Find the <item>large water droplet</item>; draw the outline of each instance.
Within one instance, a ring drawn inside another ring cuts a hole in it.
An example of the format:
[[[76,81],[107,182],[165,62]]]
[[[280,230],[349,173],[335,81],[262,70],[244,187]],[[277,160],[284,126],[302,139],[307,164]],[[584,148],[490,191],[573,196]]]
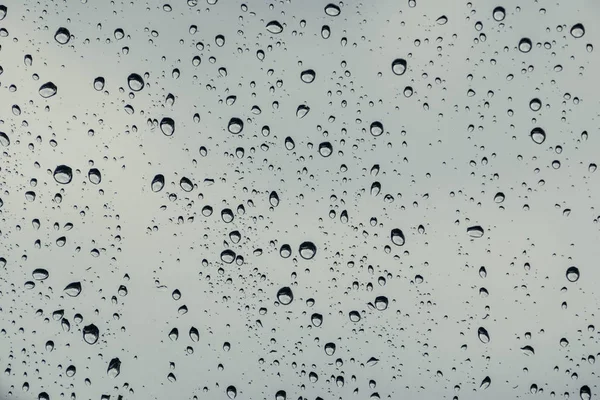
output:
[[[315,80],[316,76],[316,72],[315,71],[311,69],[308,69],[301,72],[301,80],[305,83],[311,83]]]
[[[275,400],[286,400],[287,398],[287,396],[286,391],[282,390],[280,390],[276,392],[275,396]]]
[[[73,282],[69,284],[64,288],[64,292],[71,297],[76,297],[81,293],[82,287],[81,283],[79,282]]]
[[[583,400],[590,400],[592,396],[591,390],[589,386],[585,385],[580,388],[580,399]]]
[[[328,157],[332,154],[333,150],[332,144],[329,142],[323,142],[319,144],[319,148],[318,151],[320,155],[324,157]]]
[[[91,183],[96,185],[100,183],[101,183],[101,174],[99,170],[95,168],[93,168],[89,170],[88,174],[88,178]]]
[[[398,229],[399,228],[395,228],[391,230],[391,242],[398,246],[403,246],[405,243],[405,238],[403,233],[402,230]]]
[[[234,117],[232,118],[231,118],[228,124],[228,131],[233,134],[238,134],[242,132],[244,125],[243,121],[240,118]]]
[[[370,132],[373,136],[377,137],[381,135],[383,133],[384,129],[383,125],[382,123],[378,121],[375,121],[371,123],[370,128]]]
[[[294,140],[290,137],[289,136],[285,138],[284,144],[287,150],[292,150],[295,148],[295,144]]]
[[[69,30],[63,27],[59,27],[54,36],[54,38],[58,43],[62,45],[67,44],[70,40],[70,34]]]
[[[521,350],[525,355],[530,356],[534,355],[535,353],[535,352],[532,346],[527,345],[523,347],[522,346]]]
[[[488,376],[486,376],[482,381],[480,385],[480,390],[484,390],[488,388],[491,384],[491,378]]]
[[[339,7],[337,5],[330,3],[325,6],[324,10],[326,14],[326,15],[334,17],[339,15],[341,11]]]
[[[194,186],[190,179],[186,177],[182,177],[180,181],[180,187],[186,192],[190,192],[193,190]]]
[[[270,202],[271,206],[276,207],[279,205],[280,200],[278,195],[277,192],[273,191],[269,194],[269,204]]]
[[[485,328],[481,327],[478,330],[478,335],[479,339],[482,343],[486,344],[490,342],[490,337],[488,332]]]
[[[52,82],[47,82],[40,86],[39,91],[38,91],[41,97],[45,98],[49,98],[57,94],[57,86]]]
[[[289,305],[293,300],[293,295],[292,291],[290,287],[281,287],[283,288],[279,289],[276,296],[280,304],[285,305]]]
[[[541,100],[537,98],[535,98],[530,101],[529,106],[532,111],[536,111],[536,112],[540,110],[542,105]]]
[[[46,279],[49,277],[49,273],[46,269],[40,268],[36,268],[32,273],[32,277],[36,280],[37,280],[41,281]]]
[[[448,22],[448,18],[444,15],[441,15],[436,21],[437,24],[440,25],[444,25]]]
[[[484,234],[484,229],[480,226],[472,226],[468,228],[467,229],[467,234],[472,238],[481,238]]]
[[[311,108],[306,105],[299,105],[297,108],[296,112],[296,116],[300,119],[304,117],[309,113],[310,109]]]
[[[318,313],[314,313],[311,317],[311,322],[315,327],[319,327],[321,326],[323,321],[323,317],[322,315]]]
[[[328,343],[326,343],[324,347],[324,352],[325,350],[326,355],[331,356],[335,353],[336,349],[336,345],[334,343],[330,342]]]
[[[541,128],[540,127],[536,127],[531,130],[530,135],[531,138],[533,142],[537,144],[541,144],[545,141],[546,137],[545,131]]]
[[[7,7],[4,5],[0,5],[0,21],[2,20],[6,17],[7,13]]]
[[[93,84],[95,90],[99,91],[103,90],[103,89],[105,85],[105,79],[102,77],[96,77]]]
[[[493,11],[493,17],[495,21],[499,22],[504,20],[506,15],[505,9],[503,7],[499,6],[497,7],[495,7]]]
[[[128,76],[127,81],[128,85],[131,90],[136,92],[140,91],[144,88],[145,84],[143,79],[139,74],[133,73]]]
[[[580,23],[576,23],[578,24],[573,25],[570,30],[571,35],[575,38],[580,38],[584,36],[585,34],[585,30],[584,26]]]
[[[83,338],[86,343],[91,345],[95,344],[98,340],[99,336],[99,330],[94,324],[90,324],[90,325],[85,326],[82,331],[83,333]]]
[[[273,34],[278,34],[282,32],[283,31],[283,27],[278,21],[272,20],[274,21],[270,21],[266,26],[267,31]]]
[[[234,386],[231,385],[227,387],[226,392],[228,397],[232,400],[236,398],[237,394],[237,390],[235,386]]]
[[[383,311],[387,309],[388,305],[388,301],[387,297],[383,296],[377,296],[374,303],[376,309],[379,311]]]
[[[330,27],[327,25],[323,25],[321,29],[321,35],[323,39],[327,39],[330,37],[331,33]]]
[[[160,128],[162,132],[165,136],[171,136],[174,134],[175,130],[175,122],[172,118],[166,117],[165,117],[161,119],[160,124]]]
[[[69,184],[72,180],[72,169],[69,167],[65,165],[58,165],[54,171],[53,176],[56,182],[62,184]]]
[[[505,197],[504,193],[500,192],[498,192],[494,197],[494,202],[496,203],[500,203],[504,202],[505,198]]]
[[[391,67],[394,74],[400,76],[404,74],[406,72],[407,68],[407,63],[405,59],[401,58],[397,58],[392,62]]]
[[[302,258],[308,260],[312,259],[316,254],[317,249],[315,244],[314,243],[309,241],[304,241],[306,242],[301,243],[299,247],[299,253]]]
[[[153,179],[151,183],[151,190],[154,192],[160,192],[164,187],[165,183],[165,179],[163,175],[161,174],[157,174]]]
[[[189,331],[189,335],[190,339],[194,342],[198,342],[199,338],[199,332],[197,328],[193,327],[191,327]]]
[[[0,132],[0,145],[4,147],[6,147],[10,145],[10,140],[7,134],[3,132]]]
[[[572,266],[568,268],[566,272],[566,276],[567,280],[571,282],[575,282],[579,279],[580,275],[579,269],[577,267],[573,266]]]
[[[518,48],[519,50],[524,53],[528,53],[531,49],[532,47],[532,43],[530,39],[528,38],[523,38],[519,41]]]
[[[118,358],[114,358],[110,360],[107,370],[107,375],[112,378],[115,378],[120,374],[121,362]]]

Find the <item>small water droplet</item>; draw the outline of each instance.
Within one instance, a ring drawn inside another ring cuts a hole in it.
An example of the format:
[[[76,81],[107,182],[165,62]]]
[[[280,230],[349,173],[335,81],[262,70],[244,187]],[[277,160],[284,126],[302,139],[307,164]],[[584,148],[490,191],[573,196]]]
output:
[[[6,147],[10,145],[10,139],[6,133],[2,132],[0,132],[0,145],[4,147]]]
[[[326,343],[324,347],[324,352],[325,350],[326,355],[330,356],[334,355],[334,354],[336,350],[336,346],[334,343],[330,342],[328,343]]]
[[[486,376],[482,381],[480,385],[480,390],[484,390],[488,388],[491,384],[491,378],[488,376]]]
[[[269,204],[270,202],[271,206],[276,207],[279,205],[280,200],[278,195],[277,192],[273,191],[269,194]]]
[[[288,136],[285,140],[285,143],[284,143],[287,150],[293,150],[295,147],[295,143],[292,138]]]
[[[440,25],[444,25],[448,22],[448,18],[444,15],[441,15],[436,21],[437,24]]]
[[[190,192],[193,190],[194,186],[190,179],[186,177],[182,177],[180,180],[180,188],[186,192]]]
[[[330,37],[331,33],[330,27],[327,25],[323,25],[321,29],[321,35],[323,39],[327,39]]]
[[[321,326],[323,321],[323,317],[322,315],[318,313],[314,313],[311,317],[311,322],[315,327],[319,327]]]
[[[7,7],[4,5],[0,5],[0,21],[2,20],[6,17],[7,13]]]
[[[535,352],[532,346],[527,345],[523,347],[522,346],[521,350],[525,355],[530,356],[534,355],[535,353]]]

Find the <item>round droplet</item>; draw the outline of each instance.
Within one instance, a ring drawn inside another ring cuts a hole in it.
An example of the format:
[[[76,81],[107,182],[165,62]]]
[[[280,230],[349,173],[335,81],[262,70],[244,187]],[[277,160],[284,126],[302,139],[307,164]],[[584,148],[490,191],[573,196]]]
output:
[[[144,88],[145,84],[143,79],[139,74],[133,73],[129,75],[127,80],[129,88],[133,91],[137,92],[142,90]]]
[[[89,170],[88,174],[88,178],[91,183],[96,185],[100,183],[101,181],[101,174],[99,170],[95,168],[93,168]]]
[[[360,321],[361,319],[360,313],[358,311],[354,310],[350,312],[349,313],[349,320],[355,323]]]
[[[386,310],[388,306],[388,301],[387,297],[383,296],[380,296],[376,297],[374,305],[377,310],[382,311]]]
[[[330,37],[331,33],[330,27],[327,25],[323,25],[321,29],[321,35],[323,39],[327,39]]]
[[[504,193],[500,192],[498,192],[494,197],[494,202],[499,203],[500,203],[504,202],[505,198],[505,197]]]
[[[6,147],[10,145],[10,139],[6,133],[2,132],[0,132],[0,145],[4,147]]]
[[[478,330],[478,335],[479,339],[482,343],[486,344],[490,342],[490,337],[488,332],[485,328],[481,327]]]
[[[189,331],[189,335],[190,339],[194,342],[198,342],[199,338],[199,332],[197,328],[193,327],[191,327]]]
[[[303,82],[308,84],[313,82],[314,81],[316,77],[316,73],[315,71],[311,69],[308,69],[301,72],[301,79]]]
[[[105,79],[102,77],[96,77],[93,84],[95,90],[99,91],[103,90],[103,89],[105,85]]]
[[[48,82],[40,86],[39,91],[38,91],[41,97],[45,98],[49,98],[57,94],[57,86],[52,82]]]
[[[397,58],[392,62],[391,67],[394,74],[400,76],[404,74],[406,72],[407,68],[407,62],[405,59],[401,58]]]
[[[317,250],[316,245],[312,242],[308,241],[304,241],[299,247],[299,253],[302,258],[306,260],[309,260],[313,258],[316,254]]]
[[[285,244],[281,246],[280,251],[280,256],[283,258],[288,258],[291,256],[292,252],[291,246],[289,244]]]
[[[311,108],[306,105],[299,105],[297,108],[296,112],[296,116],[300,119],[301,119],[307,115],[309,113],[310,109]]]
[[[585,385],[580,388],[580,399],[583,400],[590,400],[592,397],[592,395],[590,387],[586,385]]]
[[[36,268],[32,273],[32,277],[36,280],[41,281],[47,279],[49,276],[49,274],[47,270],[42,268]]]
[[[284,390],[280,390],[276,392],[275,396],[275,400],[285,400],[287,399],[287,395],[285,391]]]
[[[531,130],[530,135],[531,138],[533,142],[537,144],[541,144],[545,141],[546,137],[545,131],[541,128],[540,127],[536,127]]]
[[[62,45],[67,44],[70,40],[70,34],[69,30],[63,27],[59,27],[54,36],[54,38],[58,43]]]
[[[236,256],[235,252],[229,249],[227,249],[222,252],[220,256],[221,260],[222,261],[227,264],[231,264],[235,260]]]
[[[73,282],[69,284],[64,288],[64,292],[71,297],[76,297],[81,293],[82,287],[81,283],[79,282]]]
[[[399,228],[395,228],[391,230],[391,242],[398,246],[403,246],[405,243],[405,237],[402,231],[403,230],[397,229]]]
[[[341,11],[339,7],[337,5],[330,3],[325,6],[324,10],[327,16],[335,17],[339,15]]]
[[[575,282],[579,279],[580,275],[579,269],[577,267],[573,266],[572,266],[568,268],[566,272],[566,276],[567,280],[571,282]]]
[[[383,125],[382,123],[378,121],[375,121],[371,123],[370,127],[370,131],[371,135],[377,137],[381,135],[383,133],[384,129]]]
[[[175,130],[175,122],[172,118],[166,117],[165,117],[161,119],[160,124],[160,128],[162,132],[165,136],[171,136],[174,134]]]
[[[164,187],[165,183],[165,179],[163,175],[161,174],[157,174],[153,179],[151,183],[151,190],[154,192],[160,192]]]
[[[94,324],[90,324],[90,325],[85,326],[82,331],[83,333],[83,338],[86,343],[91,345],[95,344],[98,340],[99,336],[99,330]]]
[[[273,34],[278,34],[282,32],[283,31],[283,27],[279,22],[274,20],[275,21],[270,21],[266,26],[267,31]]]
[[[236,398],[237,394],[237,389],[235,388],[236,387],[231,385],[227,387],[226,392],[228,397],[232,400]]]
[[[334,354],[336,350],[336,345],[333,343],[330,342],[325,344],[324,349],[325,353],[329,356],[335,355]]]
[[[329,142],[323,142],[319,144],[319,148],[318,151],[320,155],[324,157],[328,157],[332,154],[333,150],[332,144]]]
[[[503,7],[499,6],[497,7],[495,7],[493,11],[493,17],[495,21],[499,22],[504,20],[506,15],[505,9]]]
[[[528,53],[531,49],[532,47],[532,43],[530,39],[528,38],[523,38],[519,41],[518,48],[519,50],[524,53]]]
[[[467,229],[467,234],[472,238],[481,238],[484,234],[484,229],[480,226],[472,226],[468,228]]]
[[[585,29],[583,25],[581,23],[577,23],[571,27],[570,34],[575,38],[579,38],[583,37],[585,33]]]
[[[193,184],[189,178],[185,177],[182,177],[180,181],[180,187],[186,192],[188,192],[192,191],[194,187]]]
[[[311,322],[315,327],[319,327],[321,326],[323,321],[323,317],[321,314],[315,313],[311,315]]]
[[[540,99],[536,98],[535,98],[530,101],[529,106],[532,111],[539,111],[541,108],[542,104]]]
[[[281,305],[289,305],[293,300],[293,294],[291,288],[287,287],[283,287],[277,291],[277,299]]]
[[[231,118],[228,124],[228,131],[233,134],[238,134],[242,132],[244,125],[243,121],[240,118],[234,117],[232,118]]]
[[[56,182],[62,184],[68,184],[71,182],[72,178],[72,169],[69,167],[65,165],[58,165],[54,171],[53,176]]]

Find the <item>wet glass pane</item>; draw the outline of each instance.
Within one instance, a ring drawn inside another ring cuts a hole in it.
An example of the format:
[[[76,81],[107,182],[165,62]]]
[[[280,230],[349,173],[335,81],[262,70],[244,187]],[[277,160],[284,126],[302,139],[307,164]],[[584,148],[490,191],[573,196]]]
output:
[[[185,0],[170,1],[46,0],[0,0],[0,372],[0,399],[191,399],[254,400],[555,398],[589,400],[598,397],[599,315],[599,161],[597,28],[600,10],[595,2],[391,0],[365,2]]]

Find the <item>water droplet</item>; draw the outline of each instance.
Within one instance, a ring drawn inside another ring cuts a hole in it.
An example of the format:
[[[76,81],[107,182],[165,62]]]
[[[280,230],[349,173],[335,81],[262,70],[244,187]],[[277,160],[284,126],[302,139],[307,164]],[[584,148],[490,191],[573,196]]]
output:
[[[279,289],[276,296],[280,304],[285,305],[289,305],[293,300],[293,295],[292,291],[290,287],[281,287],[283,288]]]
[[[136,92],[140,91],[144,88],[145,84],[143,79],[139,74],[133,73],[128,76],[127,81],[129,87],[132,91]]]
[[[170,340],[175,341],[179,340],[178,339],[179,333],[177,328],[173,328],[169,333],[168,335],[170,339]]]
[[[531,49],[532,47],[532,43],[530,39],[528,38],[523,38],[519,41],[518,48],[519,50],[524,53],[528,53]]]
[[[6,17],[7,13],[7,7],[4,5],[0,5],[0,21],[2,20]]]
[[[110,360],[107,370],[107,375],[112,378],[115,378],[120,374],[121,362],[118,358],[114,358]]]
[[[467,232],[470,237],[473,238],[481,238],[484,234],[484,229],[480,226],[472,226],[468,228],[467,227]]]
[[[590,400],[592,396],[591,391],[591,389],[586,385],[585,385],[580,388],[580,399],[583,400]]]
[[[498,192],[494,197],[494,202],[496,203],[500,203],[504,202],[505,198],[505,197],[504,193],[500,192]]]
[[[579,269],[577,267],[573,266],[572,266],[568,268],[566,272],[566,276],[567,280],[571,282],[575,282],[579,279],[580,275]]]
[[[530,101],[529,106],[532,111],[539,111],[541,108],[542,104],[540,99],[536,98],[535,98]]]
[[[325,350],[326,355],[331,356],[335,353],[336,349],[336,345],[334,343],[328,342],[330,343],[326,343],[324,347],[324,352]]]
[[[379,311],[383,311],[387,309],[388,305],[388,301],[387,297],[383,296],[378,296],[377,298],[376,296],[375,302],[374,304],[376,309]]]
[[[339,15],[341,11],[339,7],[337,5],[330,3],[325,6],[324,10],[326,14],[326,15],[330,16],[335,17]]]
[[[534,143],[538,144],[538,145],[543,143],[545,141],[546,137],[545,131],[541,128],[540,127],[536,127],[531,130],[530,135],[530,136]]]
[[[182,177],[180,180],[180,188],[186,192],[190,192],[193,190],[194,186],[190,179],[186,177]]]
[[[484,390],[488,388],[491,384],[491,378],[488,376],[486,376],[482,381],[480,385],[480,390]]]
[[[89,170],[88,174],[88,178],[91,183],[96,185],[100,183],[101,181],[101,174],[99,170],[95,168],[93,168]]]
[[[370,134],[376,137],[380,136],[383,132],[384,130],[383,125],[382,123],[378,121],[375,121],[371,123],[370,128]]]
[[[585,33],[585,29],[583,25],[581,23],[577,23],[571,27],[570,34],[575,38],[579,38],[583,37]]]
[[[444,25],[448,22],[448,18],[444,15],[441,15],[436,21],[437,24],[440,25]]]
[[[240,118],[234,117],[232,118],[231,118],[228,124],[228,129],[230,133],[234,134],[238,134],[242,132],[244,125],[243,121]]]
[[[321,29],[321,35],[323,39],[327,39],[330,37],[331,33],[330,27],[327,25],[323,25]]]
[[[93,84],[95,90],[99,91],[103,90],[103,89],[105,85],[105,79],[102,77],[96,77]]]
[[[288,258],[291,256],[292,250],[290,245],[289,244],[285,244],[281,246],[280,251],[280,256],[283,258]]]
[[[532,346],[527,345],[523,347],[522,346],[521,350],[525,355],[530,356],[534,355],[535,353],[535,352]]]
[[[594,163],[590,163],[588,167],[588,171],[591,173],[595,172],[597,168],[597,165]],[[1,137],[0,139],[1,141]]]
[[[300,119],[304,117],[309,113],[310,109],[311,108],[306,105],[299,105],[297,108],[296,112],[296,116]]]
[[[67,44],[70,40],[70,34],[69,30],[63,27],[59,27],[54,36],[54,38],[58,43],[62,45]]]
[[[314,243],[309,241],[305,241],[299,246],[299,250],[298,250],[300,255],[303,259],[308,260],[312,259],[316,254],[317,249],[315,244]]]
[[[232,264],[235,259],[236,255],[235,252],[229,249],[225,249],[227,250],[222,251],[220,256],[221,260],[222,261],[227,264]]]
[[[39,91],[38,91],[41,97],[45,98],[49,98],[54,96],[57,92],[57,86],[52,82],[46,82],[46,83],[40,86]]]
[[[311,83],[315,80],[316,76],[316,72],[315,71],[311,69],[308,69],[301,72],[301,80],[305,83]]]
[[[328,157],[332,154],[333,150],[332,145],[330,142],[323,142],[319,144],[319,148],[318,151],[320,155],[324,157]]]
[[[54,171],[53,176],[56,182],[62,184],[69,184],[72,180],[72,169],[69,167],[65,165],[58,165]]]
[[[355,323],[360,321],[361,319],[360,313],[358,311],[352,310],[354,311],[349,312],[349,317],[350,321],[354,322]]]
[[[287,395],[285,391],[284,390],[280,390],[278,391],[277,391],[275,396],[275,400],[285,400],[287,399]]]
[[[311,322],[315,327],[319,327],[321,326],[323,321],[323,317],[321,314],[315,313],[311,315]]]
[[[6,133],[2,132],[0,132],[0,145],[4,147],[6,147],[10,145],[10,139]]]
[[[397,58],[392,62],[391,67],[394,74],[400,76],[404,74],[406,72],[407,68],[407,63],[405,59],[401,58]]]
[[[81,293],[82,287],[81,283],[79,282],[73,282],[69,284],[64,288],[64,292],[71,297],[76,297]]]
[[[283,27],[278,21],[272,20],[274,21],[270,21],[266,26],[267,31],[273,34],[278,34],[282,32],[283,31]]]
[[[198,342],[199,338],[199,332],[197,328],[193,327],[191,327],[189,331],[189,335],[190,339],[194,342]]]
[[[403,246],[405,243],[405,237],[402,231],[403,230],[397,229],[399,228],[395,228],[391,230],[391,242],[398,246]]]
[[[293,150],[295,147],[295,143],[292,138],[288,136],[285,140],[285,143],[284,143],[287,150]]]
[[[505,9],[503,7],[499,6],[497,7],[495,7],[493,11],[493,17],[495,21],[499,22],[504,20],[506,15]]]
[[[49,276],[49,274],[47,270],[42,268],[36,268],[32,273],[32,277],[36,280],[42,281],[43,280],[47,279]]]
[[[153,179],[151,183],[151,190],[154,192],[159,192],[164,188],[165,182],[164,176],[161,174],[157,174]]]
[[[280,200],[278,195],[277,192],[273,191],[269,194],[269,204],[270,202],[271,206],[276,207],[279,205]]]
[[[231,385],[227,387],[226,392],[228,397],[232,400],[236,398],[237,394],[237,389],[235,388],[236,387]]]
[[[160,124],[160,128],[162,132],[165,136],[171,136],[174,134],[175,130],[175,122],[172,118],[166,117],[165,117],[161,119]]]
[[[83,333],[83,338],[86,343],[91,345],[95,344],[98,340],[99,336],[99,330],[94,324],[90,324],[90,325],[85,326],[82,331]]]
[[[481,327],[478,330],[478,335],[479,339],[482,343],[486,344],[490,342],[490,337],[488,332],[485,328]]]

